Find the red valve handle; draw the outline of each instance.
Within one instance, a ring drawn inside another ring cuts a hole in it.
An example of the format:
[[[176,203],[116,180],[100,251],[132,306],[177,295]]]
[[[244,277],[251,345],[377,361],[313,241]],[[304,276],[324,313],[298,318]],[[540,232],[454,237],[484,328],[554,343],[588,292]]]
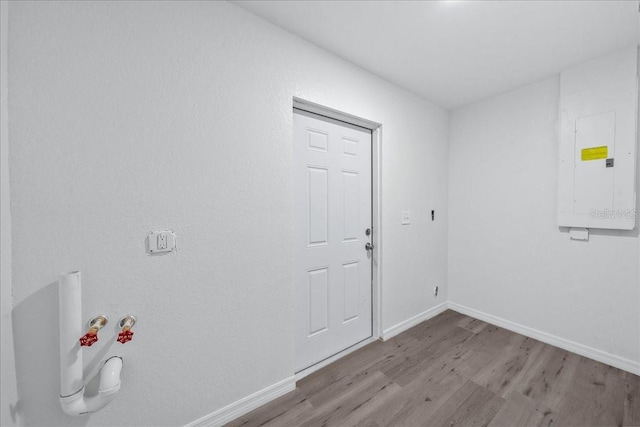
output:
[[[107,316],[99,315],[91,320],[89,324],[90,328],[88,332],[82,337],[79,340],[81,346],[90,346],[98,341],[98,332],[108,321]]]
[[[128,315],[120,320],[121,331],[118,335],[117,341],[123,344],[132,340],[134,333],[131,328],[136,322],[136,318],[132,315]]]
[[[98,329],[96,328],[91,328],[84,336],[79,339],[80,345],[83,346],[90,346],[94,344],[94,343],[98,341],[98,334],[97,336]]]
[[[129,329],[130,328],[125,326],[119,334],[117,340],[119,342],[123,344],[124,344],[129,341],[131,341],[133,336],[134,332]]]

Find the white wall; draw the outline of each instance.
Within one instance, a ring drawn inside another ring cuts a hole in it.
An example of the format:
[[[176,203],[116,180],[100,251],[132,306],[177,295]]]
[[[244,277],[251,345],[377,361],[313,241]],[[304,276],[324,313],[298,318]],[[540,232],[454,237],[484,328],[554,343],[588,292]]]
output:
[[[640,369],[640,257],[637,226],[632,232],[592,230],[589,242],[570,241],[567,230],[557,227],[557,193],[559,76],[453,111],[450,116],[449,191],[449,296],[451,301],[486,314],[589,347]]]
[[[13,213],[14,330],[20,410],[26,425],[182,425],[293,375],[292,192],[292,100],[295,96],[383,124],[382,158],[383,192],[383,330],[446,300],[447,113],[442,110],[259,19],[232,4],[214,2],[19,2],[10,4],[9,51],[10,166]],[[112,319],[96,345],[84,351],[89,370],[114,352],[124,355],[123,387],[117,399],[100,413],[74,419],[64,416],[58,406],[57,274],[78,269],[83,273],[84,319],[104,312]],[[178,235],[178,253],[149,258],[143,250],[147,231],[170,228]],[[124,346],[114,341],[116,319],[130,312],[138,315],[134,341]],[[413,225],[401,227],[400,211],[413,210]],[[430,293],[436,282],[444,291],[437,300]],[[429,210],[436,209],[438,221],[430,223]]]
[[[9,170],[8,110],[7,85],[8,27],[8,2],[0,2],[0,148],[0,183],[1,187],[0,222],[1,229],[0,268],[0,287],[1,291],[0,300],[0,328],[1,375],[0,390],[0,425],[5,426],[18,425],[18,420],[16,411],[17,401],[17,395],[11,312],[12,308],[12,281],[11,226]]]

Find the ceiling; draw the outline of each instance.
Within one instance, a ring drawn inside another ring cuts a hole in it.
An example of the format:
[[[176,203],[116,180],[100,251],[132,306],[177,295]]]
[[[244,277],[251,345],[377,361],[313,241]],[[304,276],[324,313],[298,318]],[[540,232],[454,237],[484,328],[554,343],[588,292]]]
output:
[[[640,17],[638,1],[330,1],[268,1],[233,1],[239,6],[387,80],[447,109],[452,109],[538,81],[558,73],[562,69],[600,56],[614,50],[640,44]]]

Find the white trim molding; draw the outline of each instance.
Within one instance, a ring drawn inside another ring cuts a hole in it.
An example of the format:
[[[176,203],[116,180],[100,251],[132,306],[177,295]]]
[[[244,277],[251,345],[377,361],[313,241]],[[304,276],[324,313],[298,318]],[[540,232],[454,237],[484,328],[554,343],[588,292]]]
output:
[[[2,380],[0,387],[0,425],[8,427],[21,425],[23,411],[17,410],[19,398],[17,385],[15,355],[13,332],[13,316],[12,247],[11,196],[9,165],[9,140],[8,81],[8,51],[9,43],[8,36],[9,12],[12,5],[4,1],[0,1],[0,188],[0,230],[0,289],[0,329],[0,368]]]
[[[294,375],[279,382],[224,407],[186,425],[185,427],[215,427],[222,426],[263,405],[296,389]]]
[[[380,339],[382,331],[382,292],[383,276],[382,265],[383,265],[382,212],[382,126],[372,130],[372,201],[373,205],[372,214],[373,240],[374,248],[372,254],[373,269],[372,274],[372,334],[374,338]]]
[[[351,124],[369,129],[373,132],[381,126],[381,124],[373,121],[356,116],[334,109],[294,96],[293,99],[293,108],[299,109],[316,114],[324,116]]]
[[[455,311],[526,336],[580,355],[609,365],[640,376],[640,362],[628,359],[605,352],[601,350],[578,343],[535,329],[492,315],[449,301],[447,304],[448,308]]]
[[[443,312],[448,308],[446,302],[443,302],[427,310],[384,330],[381,335],[382,341],[385,341],[409,329],[414,326]]]

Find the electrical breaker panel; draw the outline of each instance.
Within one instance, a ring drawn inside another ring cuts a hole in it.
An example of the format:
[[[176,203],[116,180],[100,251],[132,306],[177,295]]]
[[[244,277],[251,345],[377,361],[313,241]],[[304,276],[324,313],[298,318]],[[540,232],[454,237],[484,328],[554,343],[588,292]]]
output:
[[[558,212],[559,226],[591,228],[632,230],[636,223],[636,166],[638,99],[637,69],[638,65],[637,47],[633,47],[563,71],[561,75],[560,104],[560,138]]]

